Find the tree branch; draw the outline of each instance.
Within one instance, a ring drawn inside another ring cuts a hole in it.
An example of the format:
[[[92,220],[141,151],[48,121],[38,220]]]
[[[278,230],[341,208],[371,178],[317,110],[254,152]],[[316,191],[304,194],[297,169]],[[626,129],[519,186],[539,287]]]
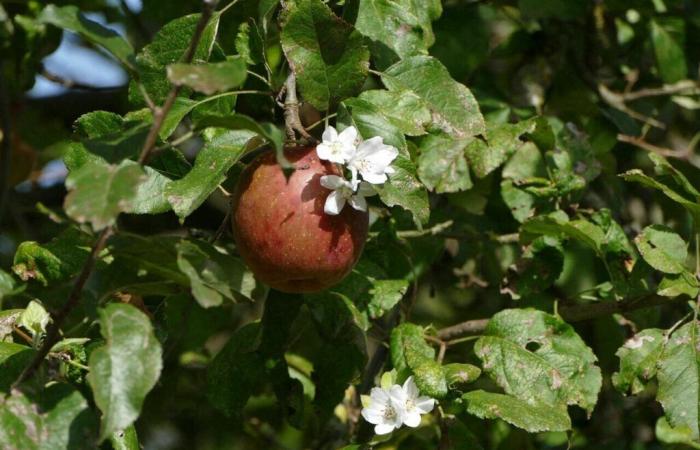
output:
[[[693,153],[694,145],[690,146],[684,150],[675,151],[669,148],[657,146],[646,141],[642,138],[623,134],[618,134],[617,139],[621,142],[628,143],[635,146],[650,152],[658,154],[662,156],[667,157],[684,160],[688,160]]]
[[[114,232],[114,228],[110,226],[101,231],[73,286],[66,302],[60,310],[52,316],[52,321],[42,344],[37,353],[30,363],[22,372],[11,387],[15,388],[35,374],[50,351],[60,338],[60,329],[68,316],[79,303],[82,291],[93,269],[100,254],[105,247],[108,239]],[[153,122],[143,146],[138,161],[140,165],[145,165],[151,152],[154,148],[165,117],[171,108],[180,89],[176,85],[170,91],[162,107],[155,109]],[[203,32],[216,7],[217,0],[204,0],[202,14],[189,46],[183,58],[184,62],[191,62]]]
[[[150,153],[154,148],[161,128],[164,120],[172,107],[179,93],[181,86],[175,85],[170,90],[162,106],[154,108],[154,120],[145,141],[141,152],[138,161],[142,165],[147,163]],[[190,44],[185,54],[181,60],[185,63],[190,63],[192,60],[207,24],[212,16],[218,2],[217,0],[203,0],[203,9]]]
[[[576,322],[588,320],[605,316],[658,306],[668,304],[672,304],[678,302],[679,298],[672,299],[651,295],[651,296],[617,302],[606,302],[587,304],[582,304],[566,306],[559,309],[559,314],[565,322]],[[441,329],[437,333],[437,337],[442,340],[448,340],[463,336],[482,333],[485,329],[488,323],[489,319],[476,319],[463,322]]]

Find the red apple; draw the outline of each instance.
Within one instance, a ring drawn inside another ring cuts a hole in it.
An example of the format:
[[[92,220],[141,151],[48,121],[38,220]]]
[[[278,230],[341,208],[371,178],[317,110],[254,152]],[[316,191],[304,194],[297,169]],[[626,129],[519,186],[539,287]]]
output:
[[[233,195],[232,228],[237,247],[243,259],[259,280],[280,291],[295,293],[305,293],[323,290],[341,281],[351,270],[359,258],[368,234],[368,213],[356,210],[347,204],[338,216],[324,214],[324,204],[331,191],[320,185],[320,178],[324,175],[343,175],[334,164],[319,159],[314,147],[301,147],[285,150],[285,156],[296,168],[287,180],[272,151],[265,153],[254,159],[242,173]]]

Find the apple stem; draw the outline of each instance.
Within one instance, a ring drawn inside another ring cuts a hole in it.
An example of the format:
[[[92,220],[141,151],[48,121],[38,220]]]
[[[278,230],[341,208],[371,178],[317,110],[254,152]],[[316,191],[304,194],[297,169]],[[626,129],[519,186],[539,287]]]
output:
[[[286,93],[284,104],[284,109],[285,129],[288,142],[296,142],[296,132],[297,132],[308,141],[315,142],[315,139],[306,131],[301,122],[299,115],[299,105],[296,88],[296,78],[294,72],[290,70],[290,73],[285,82],[284,89]]]

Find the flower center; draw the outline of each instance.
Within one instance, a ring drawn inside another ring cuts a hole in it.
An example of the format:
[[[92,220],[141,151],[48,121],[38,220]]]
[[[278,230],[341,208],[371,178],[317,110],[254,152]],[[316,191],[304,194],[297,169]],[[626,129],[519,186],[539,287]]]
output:
[[[396,410],[391,406],[387,406],[384,410],[383,418],[386,420],[394,420],[396,417]]]
[[[411,399],[407,399],[406,402],[406,410],[412,410],[414,407],[415,409],[415,404],[413,400]]]
[[[330,144],[330,150],[332,154],[337,155],[341,153],[343,148],[343,145],[339,142],[334,142]]]

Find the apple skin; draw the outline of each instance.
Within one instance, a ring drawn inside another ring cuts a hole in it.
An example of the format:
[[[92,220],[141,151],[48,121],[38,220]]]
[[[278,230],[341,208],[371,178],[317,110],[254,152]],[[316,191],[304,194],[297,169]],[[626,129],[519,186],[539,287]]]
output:
[[[324,204],[331,191],[320,185],[320,178],[324,175],[342,175],[336,165],[319,159],[313,146],[285,149],[285,155],[295,169],[287,181],[271,150],[255,158],[242,173],[232,196],[232,223],[233,235],[240,255],[259,280],[277,290],[290,293],[306,293],[320,291],[340,282],[351,270],[359,258],[368,234],[368,213],[356,210],[347,203],[339,215],[333,216],[324,213]]]

